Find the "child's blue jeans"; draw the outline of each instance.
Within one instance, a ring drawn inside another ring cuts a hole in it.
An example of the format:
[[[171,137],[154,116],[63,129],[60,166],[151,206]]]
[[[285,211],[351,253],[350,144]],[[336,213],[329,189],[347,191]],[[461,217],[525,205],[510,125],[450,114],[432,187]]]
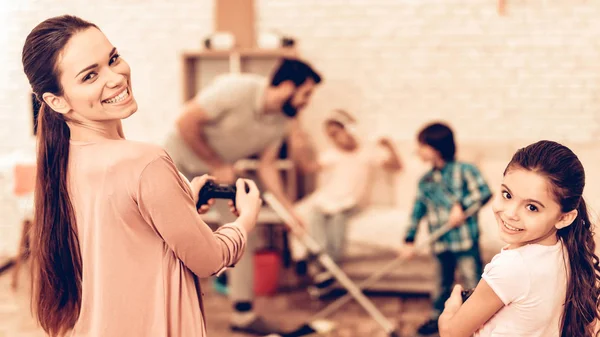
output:
[[[340,262],[343,257],[346,239],[346,227],[348,219],[353,212],[352,210],[348,210],[333,214],[327,214],[323,213],[318,210],[315,210],[310,219],[310,234],[312,237],[336,263]]]

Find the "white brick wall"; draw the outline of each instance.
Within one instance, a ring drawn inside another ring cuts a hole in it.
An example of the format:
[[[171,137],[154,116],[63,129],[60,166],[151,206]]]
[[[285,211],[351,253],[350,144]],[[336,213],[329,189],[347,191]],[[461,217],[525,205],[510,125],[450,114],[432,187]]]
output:
[[[280,1],[261,1],[259,27],[264,28],[279,28],[299,38],[302,52],[323,70],[328,82],[323,93],[317,97],[318,107],[346,107],[360,115],[370,129],[393,134],[400,138],[412,138],[416,129],[431,118],[443,118],[453,121],[460,138],[499,140],[509,137],[531,139],[546,137],[583,141],[596,139],[600,119],[598,111],[600,35],[600,2],[551,0],[509,1],[508,17],[497,16],[495,1],[483,0],[453,1],[403,1],[305,1],[294,11]]]
[[[298,38],[300,52],[323,73],[325,82],[305,116],[305,125],[320,120],[320,114],[330,108],[343,107],[358,115],[368,133],[390,134],[399,139],[411,139],[422,124],[432,119],[442,118],[452,121],[460,140],[489,140],[550,138],[575,142],[594,142],[600,137],[600,1],[544,0],[508,1],[508,16],[498,17],[494,0],[256,0],[258,30],[276,30]],[[0,21],[4,23],[0,36],[0,142],[0,155],[22,148],[29,140],[30,116],[28,101],[28,85],[22,72],[20,54],[25,37],[35,24],[47,17],[64,13],[78,15],[99,25],[132,67],[135,94],[141,109],[125,123],[126,133],[130,138],[159,142],[180,107],[181,91],[179,51],[200,46],[202,38],[212,31],[213,1],[205,0],[128,0],[95,2],[70,0],[1,0]],[[15,219],[9,211],[1,207],[5,226],[14,227]],[[319,144],[323,138],[316,134]]]

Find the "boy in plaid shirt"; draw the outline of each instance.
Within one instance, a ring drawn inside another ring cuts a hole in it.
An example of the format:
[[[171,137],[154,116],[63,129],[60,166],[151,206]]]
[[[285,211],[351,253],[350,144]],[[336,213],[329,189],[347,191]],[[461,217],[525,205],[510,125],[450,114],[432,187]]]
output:
[[[451,294],[455,272],[458,269],[464,283],[463,288],[467,289],[474,288],[479,281],[482,273],[482,263],[479,250],[479,232],[477,212],[491,197],[491,191],[477,168],[471,164],[455,161],[456,149],[452,130],[446,124],[434,123],[425,127],[418,135],[418,153],[421,159],[432,164],[432,168],[419,180],[418,191],[402,253],[407,257],[414,255],[414,242],[419,222],[425,217],[431,232],[450,222],[454,228],[434,243],[432,249],[438,261],[438,277],[436,287],[432,296],[434,308],[430,319],[418,329],[418,333],[423,336],[438,334],[437,320],[444,308],[444,304]],[[464,211],[472,207],[477,211],[470,217],[465,219]]]

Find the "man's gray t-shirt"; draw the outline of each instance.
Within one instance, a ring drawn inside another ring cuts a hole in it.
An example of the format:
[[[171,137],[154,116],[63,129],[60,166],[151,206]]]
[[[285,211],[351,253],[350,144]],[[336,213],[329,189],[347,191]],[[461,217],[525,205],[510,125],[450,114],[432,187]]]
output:
[[[281,144],[289,129],[289,120],[283,113],[265,114],[263,110],[264,104],[264,92],[268,84],[267,78],[254,74],[226,74],[218,77],[194,98],[199,104],[205,113],[208,121],[203,127],[205,138],[208,144],[225,162],[233,164],[238,160],[259,154],[271,145]],[[209,168],[192,150],[175,130],[169,134],[165,147],[179,168],[186,174],[196,174],[208,172]]]

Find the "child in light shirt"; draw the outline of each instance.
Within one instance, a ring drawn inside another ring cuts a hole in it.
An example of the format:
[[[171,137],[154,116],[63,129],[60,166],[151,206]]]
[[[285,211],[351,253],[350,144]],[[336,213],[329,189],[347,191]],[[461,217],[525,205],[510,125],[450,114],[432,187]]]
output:
[[[439,320],[440,337],[478,336],[545,337],[594,337],[594,324],[599,317],[598,306],[600,295],[598,257],[594,254],[595,248],[591,223],[583,196],[585,177],[584,168],[575,154],[565,146],[551,141],[540,141],[517,151],[505,170],[501,191],[492,204],[501,239],[508,245],[485,267],[482,278],[471,297],[463,304],[460,285],[455,288]]]
[[[357,138],[354,118],[343,110],[334,110],[329,118],[325,119],[324,128],[332,147],[319,155],[318,166],[314,168],[322,173],[319,186],[314,193],[315,207],[308,220],[309,230],[312,236],[325,250],[335,262],[340,262],[344,249],[346,237],[346,224],[349,216],[363,204],[373,168],[380,166],[391,172],[398,172],[401,168],[401,162],[390,140],[386,138],[380,139],[377,144],[361,144]],[[321,297],[329,292],[334,282],[331,274],[313,265],[311,273],[313,277],[314,286],[309,288],[309,292],[316,297]]]

